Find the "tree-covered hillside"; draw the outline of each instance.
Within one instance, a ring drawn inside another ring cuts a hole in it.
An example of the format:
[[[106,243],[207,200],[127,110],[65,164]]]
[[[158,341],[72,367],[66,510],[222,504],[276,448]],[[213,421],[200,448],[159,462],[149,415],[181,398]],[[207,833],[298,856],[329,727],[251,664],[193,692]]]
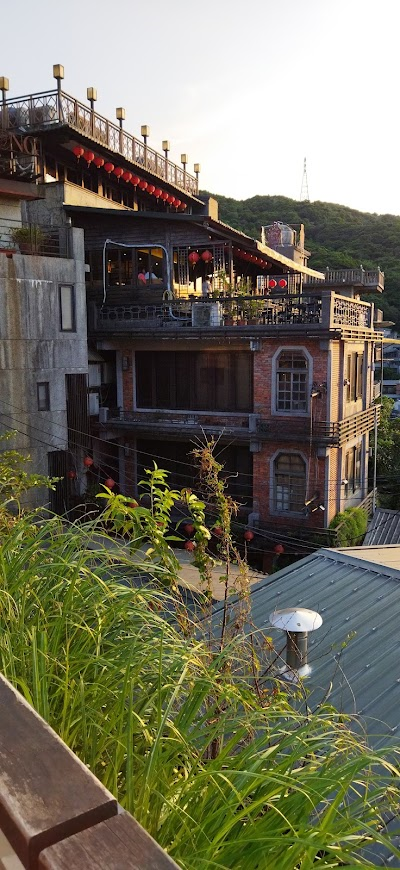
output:
[[[400,216],[363,213],[338,204],[319,202],[298,202],[282,196],[256,196],[250,199],[239,201],[216,194],[219,204],[219,215],[221,220],[256,238],[260,239],[260,227],[277,220],[293,225],[304,223],[306,235],[306,248],[312,252],[309,264],[312,268],[324,270],[327,266],[332,269],[358,267],[361,263],[366,268],[380,267],[385,273],[385,294],[373,299],[384,312],[385,319],[394,320],[400,328]]]

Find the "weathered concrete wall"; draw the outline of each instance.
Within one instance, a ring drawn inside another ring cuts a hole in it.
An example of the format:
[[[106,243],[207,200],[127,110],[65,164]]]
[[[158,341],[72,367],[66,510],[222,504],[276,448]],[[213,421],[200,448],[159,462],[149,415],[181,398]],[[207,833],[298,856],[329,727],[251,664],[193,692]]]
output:
[[[48,452],[68,448],[65,382],[65,374],[87,373],[87,343],[83,245],[83,233],[79,230],[73,230],[72,246],[77,259],[68,259],[14,254],[12,258],[0,253],[0,431],[18,430],[12,446],[32,456],[32,470],[48,474]],[[59,294],[59,284],[73,285],[75,289],[76,315],[76,332],[61,332]],[[50,410],[38,411],[37,382],[49,382]],[[37,493],[34,500],[39,504],[44,495]]]

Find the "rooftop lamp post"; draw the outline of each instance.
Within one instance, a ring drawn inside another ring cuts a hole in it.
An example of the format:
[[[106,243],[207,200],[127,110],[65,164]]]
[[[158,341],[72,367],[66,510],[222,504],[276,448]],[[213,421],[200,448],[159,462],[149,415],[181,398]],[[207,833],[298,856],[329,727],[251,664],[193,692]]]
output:
[[[58,113],[58,117],[61,122],[62,119],[61,94],[61,83],[64,78],[64,66],[60,64],[54,64],[53,67],[53,76],[57,81],[57,93]]]
[[[6,95],[9,89],[9,78],[2,76],[0,79],[0,89],[2,92],[2,123],[1,125],[4,130],[7,126],[6,117],[6,111],[7,113],[6,104]]]
[[[182,153],[181,156],[181,162],[183,166],[184,179],[183,186],[186,191],[186,168],[188,161],[188,156],[186,153]]]
[[[116,108],[116,117],[119,123],[120,131],[119,137],[120,141],[120,151],[122,154],[123,148],[123,143],[122,139],[123,135],[123,121],[125,120],[126,116],[125,108],[121,107],[117,107],[119,108]]]
[[[168,181],[168,155],[170,148],[170,144],[169,140],[163,140],[162,143],[162,148],[164,152],[165,158],[165,180]]]
[[[150,134],[150,127],[147,125],[142,125],[141,128],[141,134],[143,138],[144,142],[144,164],[147,169],[147,140]]]
[[[90,104],[91,114],[91,131],[93,136],[94,130],[94,104],[97,99],[97,89],[93,87],[87,87],[87,98]]]
[[[201,170],[201,166],[200,163],[195,163],[194,166],[194,170],[196,178],[196,182],[197,194],[199,190],[199,174]]]

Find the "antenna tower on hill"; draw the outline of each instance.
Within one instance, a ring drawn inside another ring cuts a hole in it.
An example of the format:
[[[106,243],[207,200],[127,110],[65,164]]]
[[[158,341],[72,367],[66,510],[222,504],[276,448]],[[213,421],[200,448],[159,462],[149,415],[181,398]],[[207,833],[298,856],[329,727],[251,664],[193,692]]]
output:
[[[300,202],[310,202],[307,174],[306,158],[304,158],[304,163],[302,180],[300,196]]]

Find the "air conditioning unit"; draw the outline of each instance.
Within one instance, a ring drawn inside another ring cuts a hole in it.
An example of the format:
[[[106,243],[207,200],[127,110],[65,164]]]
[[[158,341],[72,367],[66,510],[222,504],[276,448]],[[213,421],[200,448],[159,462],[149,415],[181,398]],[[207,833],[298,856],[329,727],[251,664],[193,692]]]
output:
[[[109,408],[107,407],[100,407],[98,412],[99,416],[99,423],[104,424],[106,424],[108,420]]]
[[[200,328],[205,327],[216,327],[221,326],[222,322],[221,304],[217,302],[210,303],[206,302],[199,302],[192,305],[192,326]]]
[[[92,393],[89,393],[89,416],[95,416],[99,415],[99,394],[96,392]]]

